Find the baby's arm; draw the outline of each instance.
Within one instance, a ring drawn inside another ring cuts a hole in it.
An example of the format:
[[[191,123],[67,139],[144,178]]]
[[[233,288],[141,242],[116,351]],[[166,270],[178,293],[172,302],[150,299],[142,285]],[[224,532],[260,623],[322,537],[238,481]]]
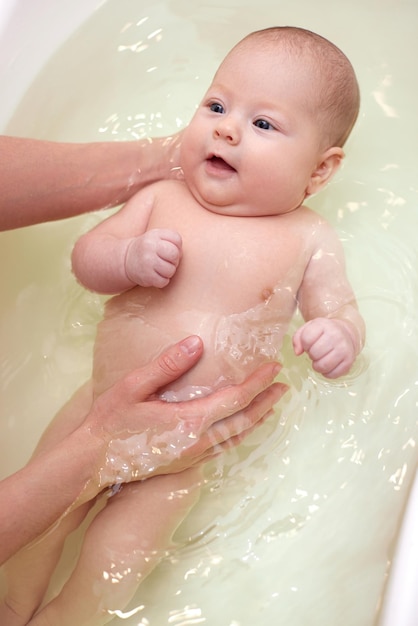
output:
[[[364,322],[358,310],[354,294],[346,276],[344,256],[342,246],[335,233],[327,223],[321,225],[321,243],[314,251],[304,275],[303,282],[298,293],[298,304],[306,323],[296,331],[293,337],[293,344],[296,355],[306,352],[312,361],[313,369],[331,379],[347,374],[364,345],[365,329]]]
[[[122,292],[136,286],[161,288],[166,286],[174,274],[180,261],[182,244],[180,235],[175,231],[167,229],[154,229],[147,231],[147,227],[154,202],[153,187],[139,192],[119,211],[82,236],[76,243],[72,255],[72,264],[74,273],[79,281],[87,288],[101,293],[114,294]]]

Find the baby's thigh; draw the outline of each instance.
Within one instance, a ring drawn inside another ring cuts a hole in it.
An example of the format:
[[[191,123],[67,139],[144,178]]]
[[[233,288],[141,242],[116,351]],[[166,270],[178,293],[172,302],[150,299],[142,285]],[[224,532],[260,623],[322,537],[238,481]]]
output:
[[[105,507],[94,521],[96,540],[100,535],[100,541],[112,547],[113,556],[117,553],[124,557],[135,551],[144,554],[148,552],[157,553],[161,550],[161,557],[171,546],[172,535],[199,498],[201,479],[201,470],[192,468],[177,474],[158,476],[139,482],[123,484],[118,492],[110,497]]]
[[[168,553],[172,547],[171,536],[197,498],[200,480],[199,470],[187,470],[181,474],[151,478],[145,481],[123,485],[119,492],[110,497],[103,509],[96,515],[87,530],[77,566],[59,598],[59,610],[77,612],[72,623],[79,623],[77,611],[85,616],[111,611],[124,606],[130,601],[139,584]],[[76,596],[77,606],[73,605]]]
[[[78,428],[83,422],[92,405],[92,383],[89,381],[79,388],[66,404],[60,410],[48,426],[41,437],[34,454],[35,456],[41,452],[51,448]]]
[[[80,559],[73,580],[82,580],[82,587],[90,587],[94,580],[95,592],[108,608],[114,606],[123,605],[130,600],[138,585],[173,548],[172,538],[175,531],[196,501],[199,495],[200,471],[192,469],[176,475],[159,476],[140,482],[123,485],[119,492],[110,497],[106,505],[94,519],[87,530]]]
[[[102,393],[128,373],[147,364],[168,345],[174,342],[170,336],[164,338],[164,333],[152,326],[146,324],[141,318],[134,315],[130,316],[121,312],[108,319],[106,317],[98,326],[94,348],[93,363],[93,373],[94,397]]]

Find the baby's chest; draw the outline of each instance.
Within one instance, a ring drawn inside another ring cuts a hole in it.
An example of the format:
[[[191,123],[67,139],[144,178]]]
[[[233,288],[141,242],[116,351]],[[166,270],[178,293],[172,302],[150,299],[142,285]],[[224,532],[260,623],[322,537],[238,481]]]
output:
[[[269,237],[268,233],[249,233],[244,237],[239,233],[231,231],[228,235],[221,232],[213,233],[213,236],[185,242],[182,262],[183,278],[191,284],[202,282],[215,293],[223,298],[228,297],[248,301],[249,306],[271,299],[274,294],[279,295],[284,300],[294,299],[302,281],[309,258],[308,251],[300,237],[280,235]],[[188,273],[189,279],[185,278]]]
[[[185,199],[184,203],[175,210],[167,211],[167,203],[163,203],[153,214],[152,226],[171,228],[178,231],[182,238],[182,258],[172,283],[173,288],[186,302],[189,298],[231,304],[227,308],[233,311],[245,310],[270,299],[274,294],[284,301],[293,302],[302,281],[305,270],[310,258],[310,242],[306,235],[306,228],[301,227],[301,221],[297,216],[263,217],[258,218],[217,215]]]

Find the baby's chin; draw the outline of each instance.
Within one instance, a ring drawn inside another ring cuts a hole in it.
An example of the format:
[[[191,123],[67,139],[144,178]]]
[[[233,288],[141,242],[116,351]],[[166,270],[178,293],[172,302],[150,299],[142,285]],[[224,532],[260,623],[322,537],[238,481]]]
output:
[[[195,189],[191,190],[197,202],[205,209],[213,213],[221,216],[238,217],[254,217],[258,215],[254,210],[254,205],[247,204],[242,198],[237,198],[236,194],[223,189],[212,191],[214,190],[210,190]]]

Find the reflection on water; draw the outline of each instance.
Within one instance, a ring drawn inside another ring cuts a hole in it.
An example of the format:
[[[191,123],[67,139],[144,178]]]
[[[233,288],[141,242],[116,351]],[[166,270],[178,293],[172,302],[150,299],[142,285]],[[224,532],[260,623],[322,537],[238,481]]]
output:
[[[363,94],[360,120],[348,145],[346,164],[328,189],[309,203],[333,223],[345,245],[349,277],[356,291],[368,331],[366,349],[350,376],[342,381],[328,382],[312,371],[307,360],[293,356],[290,343],[285,341],[283,378],[291,384],[291,391],[277,413],[237,449],[208,466],[201,500],[176,533],[178,546],[143,584],[127,611],[116,614],[114,624],[201,624],[225,626],[269,626],[273,624],[325,626],[371,626],[377,614],[399,522],[416,466],[418,268],[416,238],[418,222],[415,149],[407,139],[417,135],[417,97],[410,86],[403,50],[418,52],[413,28],[418,10],[406,1],[376,3],[372,0],[331,7],[325,0],[279,4],[272,0],[260,0],[265,11],[255,10],[252,2],[230,0],[221,8],[176,0],[155,4],[110,0],[56,56],[28,92],[7,132],[63,140],[131,139],[150,134],[168,134],[187,123],[217,64],[231,45],[250,30],[276,23],[300,25],[322,33],[340,45],[355,65]],[[102,315],[102,300],[80,289],[69,271],[69,252],[75,239],[103,215],[79,217],[63,224],[44,225],[1,235],[0,257],[2,269],[1,331],[2,441],[1,471],[3,475],[23,464],[44,426],[73,390],[89,376],[95,325]],[[377,8],[381,27],[374,28]]]

